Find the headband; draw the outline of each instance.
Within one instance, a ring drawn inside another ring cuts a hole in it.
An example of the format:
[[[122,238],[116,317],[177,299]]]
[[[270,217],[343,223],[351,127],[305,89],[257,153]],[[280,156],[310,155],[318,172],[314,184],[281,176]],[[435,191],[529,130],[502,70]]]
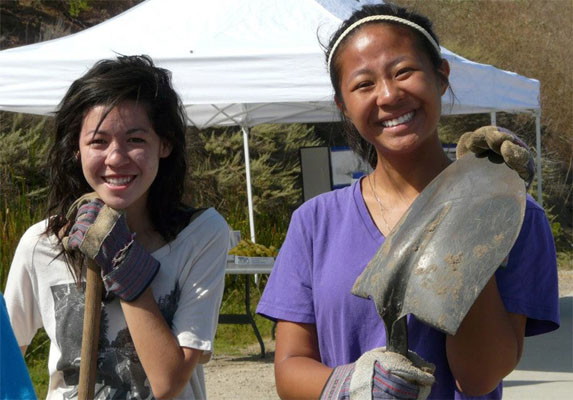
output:
[[[328,58],[327,67],[329,71],[333,55],[341,42],[345,37],[357,27],[365,23],[373,21],[389,21],[403,24],[415,29],[424,35],[432,45],[436,51],[438,55],[441,55],[441,51],[439,46],[432,36],[421,26],[413,22],[403,18],[387,15],[375,15],[366,17],[357,21],[351,25],[341,34],[332,47]]]

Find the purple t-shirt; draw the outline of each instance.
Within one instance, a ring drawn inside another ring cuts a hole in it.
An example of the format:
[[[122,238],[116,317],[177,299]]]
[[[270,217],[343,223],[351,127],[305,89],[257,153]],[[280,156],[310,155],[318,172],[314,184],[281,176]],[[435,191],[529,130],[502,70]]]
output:
[[[294,212],[286,237],[256,312],[268,318],[316,325],[322,362],[329,367],[355,362],[365,351],[385,345],[386,341],[384,326],[372,300],[360,298],[351,294],[351,289],[355,281],[384,241],[384,237],[369,216],[358,182],[349,187],[322,194],[308,201]],[[528,195],[524,222],[518,238],[509,256],[508,266],[496,272],[498,287],[507,311],[527,315],[526,336],[540,334],[559,328],[557,269],[554,243],[549,225],[543,210]],[[436,365],[435,379],[430,398],[438,399],[467,398],[458,392],[446,359],[445,336],[446,335],[409,316],[408,329],[409,348]],[[484,398],[501,399],[501,383],[498,388]]]

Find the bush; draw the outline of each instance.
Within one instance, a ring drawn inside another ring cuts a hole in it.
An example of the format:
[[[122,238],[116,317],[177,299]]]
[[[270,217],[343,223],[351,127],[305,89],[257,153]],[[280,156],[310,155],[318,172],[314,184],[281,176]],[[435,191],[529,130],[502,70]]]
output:
[[[3,120],[7,122],[1,126],[8,130],[0,132],[0,231],[2,239],[0,243],[0,288],[4,290],[8,271],[15,248],[21,236],[29,226],[43,218],[45,208],[44,201],[47,190],[46,186],[46,164],[49,141],[45,132],[46,119],[17,115],[2,114]]]
[[[8,130],[0,132],[0,194],[3,198],[16,197],[23,194],[41,197],[47,190],[46,184],[47,180],[46,165],[51,135],[46,132],[47,118],[31,117],[20,114],[9,116],[3,114],[1,118],[10,124],[2,124],[2,127],[8,126]]]
[[[250,131],[249,145],[253,203],[256,214],[255,223],[262,228],[271,227],[260,231],[268,237],[260,242],[268,245],[281,243],[292,212],[302,201],[299,158],[298,151],[301,146],[318,146],[323,142],[315,135],[313,127],[301,124],[273,125],[259,125]],[[248,227],[246,177],[242,130],[236,128],[195,131],[190,135],[189,152],[190,177],[187,183],[188,193],[185,200],[195,206],[213,206],[223,214],[234,229],[241,230],[243,237],[248,237]]]

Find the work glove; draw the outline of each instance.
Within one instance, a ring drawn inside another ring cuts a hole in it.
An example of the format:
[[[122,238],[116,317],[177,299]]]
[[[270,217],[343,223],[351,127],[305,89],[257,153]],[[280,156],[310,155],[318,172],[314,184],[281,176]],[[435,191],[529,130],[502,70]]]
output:
[[[408,357],[386,350],[385,346],[364,353],[355,363],[342,365],[335,368],[322,391],[320,399],[325,400],[406,399],[426,399],[430,392],[435,379],[433,373],[435,369],[434,365],[425,361],[414,352],[409,351]]]
[[[535,166],[534,161],[528,146],[509,130],[500,127],[492,126],[484,126],[472,132],[467,132],[462,135],[459,140],[456,149],[456,158],[459,159],[469,151],[479,154],[488,150],[492,150],[496,153],[501,155],[508,166],[516,171],[519,175],[526,183],[527,187],[529,187],[535,175]]]
[[[68,237],[63,239],[64,247],[70,250],[79,250],[87,257],[94,260],[100,267],[105,289],[126,301],[134,301],[149,286],[159,269],[160,263],[155,259],[139,244],[134,239],[136,235],[131,233],[127,225],[124,212],[115,210],[105,205],[103,201],[95,197],[95,194],[88,194],[77,200],[70,210],[70,214],[77,209],[75,222],[70,231]]]

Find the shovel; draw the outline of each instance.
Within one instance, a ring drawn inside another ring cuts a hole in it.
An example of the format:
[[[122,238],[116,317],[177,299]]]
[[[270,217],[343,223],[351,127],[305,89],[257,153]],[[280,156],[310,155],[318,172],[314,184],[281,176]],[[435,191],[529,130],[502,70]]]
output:
[[[524,183],[517,173],[505,165],[502,158],[493,152],[487,152],[484,156],[469,153],[449,166],[422,191],[395,227],[356,281],[352,290],[353,295],[372,299],[385,325],[388,350],[407,356],[408,351],[407,324],[406,315],[412,314],[421,321],[447,334],[454,335],[465,316],[481,291],[508,254],[518,236],[524,218],[526,191]]]
[[[103,288],[103,284],[101,276],[101,269],[94,260],[87,258],[84,317],[82,332],[82,340],[78,389],[78,400],[90,400],[94,398],[95,385],[97,374],[97,365],[99,338],[101,315],[101,304]],[[67,220],[72,220],[80,206],[96,198],[97,194],[93,192],[84,195],[75,201],[71,206],[66,216]],[[65,237],[62,241],[64,248],[68,249],[68,242],[69,238]]]
[[[79,378],[78,391],[78,400],[89,400],[94,398],[94,394],[96,378],[100,324],[101,318],[101,304],[103,285],[100,268],[93,260],[89,259],[87,264],[85,298],[85,307],[83,325],[81,354]]]

